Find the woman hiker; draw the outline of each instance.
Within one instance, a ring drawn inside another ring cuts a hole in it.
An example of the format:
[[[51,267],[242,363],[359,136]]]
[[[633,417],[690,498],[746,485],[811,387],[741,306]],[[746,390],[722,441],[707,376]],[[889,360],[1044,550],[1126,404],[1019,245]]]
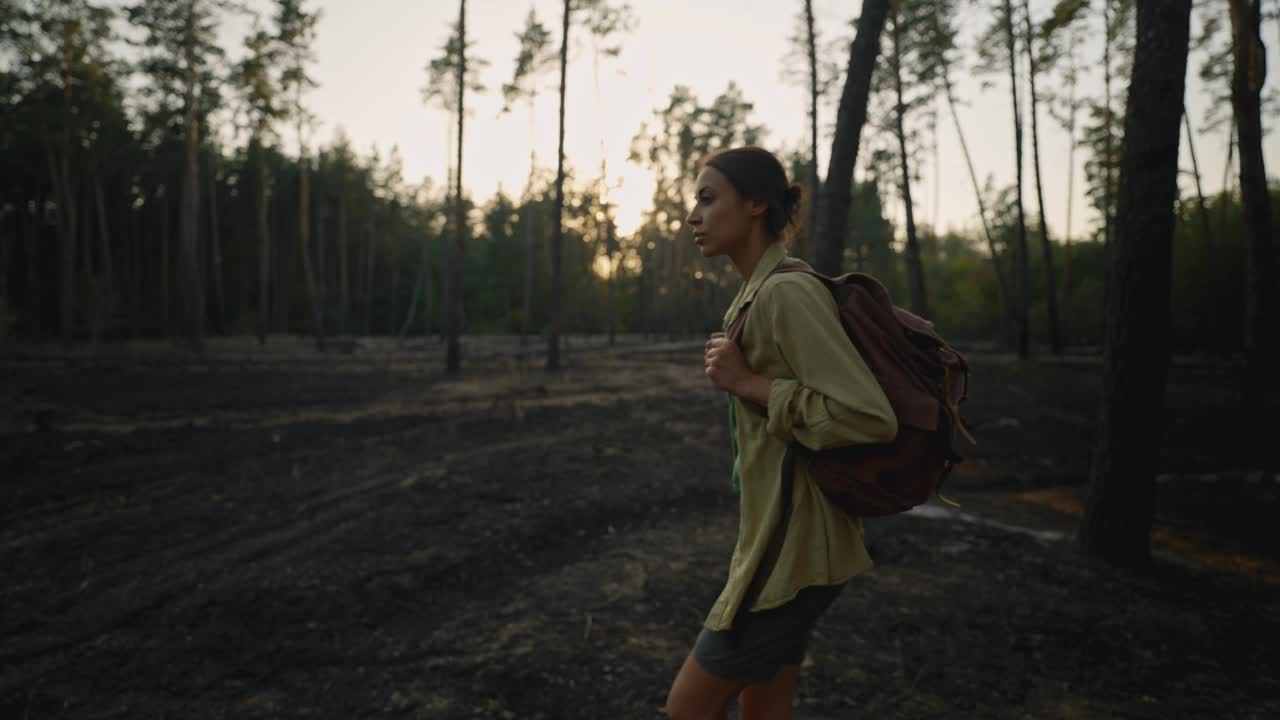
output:
[[[736,455],[732,483],[740,492],[739,532],[725,587],[706,618],[697,640],[669,690],[665,711],[675,720],[720,720],[736,697],[740,703],[742,720],[789,719],[811,628],[852,577],[872,568],[864,543],[862,522],[830,504],[809,476],[805,459],[788,451],[792,441],[810,449],[892,441],[898,431],[894,412],[872,373],[842,329],[831,293],[817,280],[803,273],[770,274],[786,257],[800,203],[801,187],[789,184],[778,158],[757,146],[717,151],[701,161],[694,205],[686,220],[704,257],[727,256],[744,281],[724,318],[724,328],[730,329],[745,306],[750,306],[738,345],[725,333],[712,333],[705,350],[705,373],[713,384],[729,393],[731,440]]]

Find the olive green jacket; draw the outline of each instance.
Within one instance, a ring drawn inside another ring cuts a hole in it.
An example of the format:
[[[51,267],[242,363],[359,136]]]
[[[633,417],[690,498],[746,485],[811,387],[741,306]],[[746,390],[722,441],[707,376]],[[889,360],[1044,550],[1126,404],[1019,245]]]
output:
[[[830,504],[811,479],[804,455],[795,456],[789,519],[783,527],[783,475],[792,441],[814,450],[853,444],[887,442],[896,437],[897,424],[894,412],[874,376],[842,329],[831,293],[817,280],[802,273],[768,275],[787,255],[784,245],[775,243],[769,248],[728,309],[723,321],[726,331],[744,305],[751,304],[740,347],[751,370],[772,380],[766,417],[731,395],[735,457],[735,482],[740,488],[739,531],[726,585],[703,624],[710,631],[730,628],[739,609],[761,610],[782,605],[807,586],[837,584],[873,567],[864,545],[862,522]]]

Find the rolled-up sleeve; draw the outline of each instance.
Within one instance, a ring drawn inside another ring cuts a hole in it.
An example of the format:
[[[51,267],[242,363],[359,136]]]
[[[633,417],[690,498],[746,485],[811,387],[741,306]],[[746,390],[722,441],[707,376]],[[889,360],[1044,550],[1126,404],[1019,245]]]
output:
[[[897,434],[896,417],[882,389],[862,357],[843,331],[830,292],[816,280],[799,275],[780,279],[761,289],[753,311],[769,319],[768,328],[777,350],[794,374],[793,378],[772,379],[768,404],[767,432],[785,442],[796,441],[809,449],[816,450],[859,444],[890,442]]]

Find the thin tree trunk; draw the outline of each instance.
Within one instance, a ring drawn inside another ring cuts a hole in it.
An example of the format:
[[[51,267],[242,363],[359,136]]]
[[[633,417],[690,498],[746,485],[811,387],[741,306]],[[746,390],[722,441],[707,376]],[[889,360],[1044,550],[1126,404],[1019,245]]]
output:
[[[402,246],[397,231],[399,227],[400,217],[399,204],[397,200],[392,200],[388,230],[388,246],[387,253],[390,277],[389,282],[389,300],[387,304],[388,311],[386,329],[388,335],[394,332],[396,327],[395,319],[399,288],[400,270],[400,257],[402,253],[395,252]]]
[[[375,268],[376,252],[376,235],[373,214],[376,206],[369,209],[370,214],[367,220],[367,259],[362,294],[364,308],[362,330],[365,335],[371,334],[371,327],[374,283],[373,278]]]
[[[1030,276],[1026,225],[1023,196],[1023,157],[1022,124],[1018,99],[1017,56],[1016,40],[1014,28],[1014,11],[1011,0],[1004,0],[1006,32],[1006,39],[1010,61],[1011,94],[1014,119],[1014,136],[1016,171],[1017,237],[1017,269],[1015,273],[1018,290],[1016,299],[1017,351],[1020,358],[1027,358],[1030,353],[1029,322],[1030,290]]]
[[[1104,169],[1103,206],[1104,236],[1104,246],[1109,246],[1113,238],[1113,229],[1112,168],[1114,155],[1113,144],[1112,82],[1111,49],[1113,32],[1111,22],[1111,0],[1102,0],[1104,35],[1103,42],[1104,74],[1104,152],[1105,156]]]
[[[308,160],[303,152],[300,161],[298,224],[298,239],[305,283],[312,316],[312,330],[317,350],[324,350],[323,305],[311,261],[310,236],[311,209],[310,202],[311,195]]]
[[[1087,504],[1078,536],[1085,553],[1118,565],[1144,565],[1150,561],[1150,539],[1154,510],[1155,481],[1164,426],[1164,398],[1169,355],[1169,304],[1180,127],[1189,36],[1191,0],[1137,0],[1136,48],[1126,112],[1114,243],[1109,246],[1105,308],[1106,337],[1102,402]]]
[[[143,205],[130,211],[130,220],[132,231],[132,237],[128,247],[128,261],[129,273],[128,284],[130,288],[128,301],[130,330],[133,337],[141,337],[145,330],[142,309],[145,299],[145,267],[142,259],[143,249],[149,236],[146,232],[148,225],[147,220],[151,206],[144,191],[142,195]]]
[[[338,334],[343,335],[347,334],[349,330],[350,306],[349,263],[348,206],[347,187],[339,189],[335,234],[335,238],[337,243],[339,295]]]
[[[520,346],[524,347],[529,344],[529,325],[532,321],[532,313],[534,313],[534,262],[536,258],[536,247],[534,241],[534,210],[536,206],[531,199],[525,203],[525,309],[520,318]]]
[[[1003,323],[1007,326],[1011,318],[1008,289],[1005,275],[1000,266],[998,253],[990,227],[984,198],[957,111],[952,85],[944,70],[943,82],[946,98],[969,174],[977,202],[984,235],[987,243],[994,274],[997,282],[998,301],[1002,314]],[[1006,337],[1010,336],[1006,326]]]
[[[858,153],[862,129],[866,119],[867,105],[875,62],[880,50],[880,39],[891,0],[864,0],[858,21],[855,38],[850,47],[850,58],[839,106],[836,125],[825,182],[819,194],[820,207],[814,252],[815,270],[833,276],[841,273],[853,188],[853,175]]]
[[[452,239],[452,227],[454,216],[452,209],[454,180],[454,155],[453,144],[456,138],[450,127],[447,137],[446,195],[444,201],[444,211],[445,215],[440,242],[441,268],[440,279],[441,291],[440,316],[435,318],[440,342],[447,342],[450,329],[450,314],[452,310],[452,296],[454,281],[452,270],[454,263]]]
[[[87,293],[84,315],[88,326],[90,342],[94,347],[101,342],[105,321],[104,309],[106,305],[103,293],[101,262],[99,258],[95,257],[93,238],[95,234],[95,212],[92,208],[93,203],[90,177],[96,173],[90,160],[79,176],[77,197],[81,198],[83,206],[78,212],[83,219],[80,225],[79,250],[85,286]]]
[[[211,234],[210,238],[212,263],[213,300],[214,304],[213,315],[216,333],[226,334],[226,323],[227,317],[224,287],[223,261],[219,211],[217,201],[217,189],[218,183],[216,159],[217,155],[211,151],[209,172],[208,195]]]
[[[817,200],[820,192],[820,180],[818,172],[818,74],[816,58],[816,35],[812,4],[812,0],[806,0],[804,4],[810,84],[809,91],[810,150],[808,208],[809,214],[807,226],[800,237],[808,239],[809,247],[797,248],[797,256],[812,257],[813,249],[817,246],[816,237],[819,208]]]
[[[453,243],[455,260],[450,269],[452,275],[448,317],[448,343],[446,355],[446,372],[458,373],[461,366],[461,343],[460,336],[462,332],[464,291],[463,284],[465,217],[465,205],[462,188],[466,76],[466,0],[460,0],[459,27],[457,135],[453,219],[454,231]]]
[[[181,209],[181,242],[179,255],[180,271],[183,287],[182,291],[183,319],[185,342],[188,349],[198,351],[203,348],[204,320],[204,284],[199,272],[198,228],[199,202],[198,158],[199,127],[195,111],[194,87],[195,81],[192,49],[189,44],[187,52],[187,92],[185,102],[185,149]],[[188,24],[193,21],[188,9]]]
[[[69,347],[73,341],[74,331],[76,292],[75,270],[76,266],[77,218],[73,192],[68,177],[69,173],[68,160],[70,141],[64,137],[62,155],[55,164],[51,150],[49,156],[51,178],[55,187],[58,209],[58,228],[60,240],[59,267],[59,329],[64,347]]]
[[[37,337],[43,333],[43,305],[41,301],[40,246],[38,235],[41,228],[41,221],[47,200],[43,193],[39,198],[34,212],[29,212],[25,201],[19,209],[19,213],[26,269],[26,278],[24,290],[26,296],[25,313],[30,319],[29,332]]]
[[[904,124],[905,106],[902,80],[900,11],[895,3],[892,21],[893,70],[896,96],[895,127],[899,148],[902,193],[906,222],[906,262],[908,267],[911,309],[916,315],[926,318],[930,315],[913,207],[908,156]]]
[[[290,329],[290,301],[293,296],[292,285],[294,263],[286,261],[293,249],[289,247],[290,233],[273,232],[272,253],[273,257],[272,328],[273,332],[289,335]],[[288,214],[282,206],[277,205],[270,210],[274,228],[278,230],[288,220],[282,220],[282,215],[287,218]]]
[[[529,173],[526,185],[526,196],[523,221],[525,232],[526,256],[523,296],[523,310],[521,322],[521,347],[527,346],[528,335],[531,322],[533,287],[536,253],[534,228],[535,204],[534,186],[536,170],[535,124],[536,118],[535,110],[537,94],[535,82],[528,98],[530,159]]]
[[[561,309],[561,257],[564,234],[563,222],[565,169],[564,164],[565,114],[567,63],[571,7],[571,0],[565,0],[563,9],[562,42],[560,56],[559,119],[556,180],[555,185],[555,214],[553,219],[551,285],[549,308],[549,324],[546,366],[547,371],[558,371],[561,366],[560,357]]]
[[[1031,19],[1029,0],[1024,0],[1024,20],[1026,32],[1026,53],[1028,60],[1028,69],[1033,157],[1037,202],[1039,213],[1040,236],[1046,284],[1046,303],[1049,340],[1052,354],[1061,355],[1063,351],[1059,316],[1057,279],[1053,261],[1052,246],[1046,220],[1039,148],[1038,119],[1038,100],[1036,80],[1037,66],[1033,43],[1034,31]]]
[[[1231,91],[1239,148],[1241,198],[1247,250],[1244,340],[1245,366],[1241,377],[1244,425],[1257,463],[1276,464],[1268,445],[1267,403],[1274,383],[1268,371],[1274,360],[1277,295],[1277,276],[1269,190],[1264,162],[1261,94],[1266,78],[1266,54],[1261,38],[1261,0],[1229,0],[1233,39],[1234,66]]]
[[[1070,73],[1067,132],[1068,136],[1068,157],[1067,166],[1068,170],[1062,280],[1064,293],[1069,292],[1070,284],[1072,229],[1072,217],[1073,211],[1075,156],[1077,141],[1075,134],[1076,126],[1076,107],[1077,71],[1074,47],[1069,51]]]
[[[101,293],[103,318],[114,326],[114,320],[119,303],[113,259],[113,248],[110,235],[109,221],[100,176],[95,170],[93,177],[94,190],[99,230],[99,252],[101,256]]]
[[[607,301],[609,309],[608,326],[608,347],[614,347],[616,343],[617,310],[615,296],[616,270],[617,264],[614,251],[609,248],[609,273],[607,285]],[[611,222],[609,226],[611,246],[613,243],[614,228]]]
[[[332,215],[333,196],[325,194],[323,198],[323,204],[317,208],[316,241],[316,285],[320,316],[319,331],[323,336],[326,332],[324,323],[327,319],[328,306],[327,287],[326,253],[329,227]]]
[[[259,288],[257,306],[257,327],[259,344],[264,344],[269,330],[271,309],[270,294],[271,262],[272,258],[268,216],[268,174],[265,157],[265,148],[255,140],[254,144],[257,152],[257,188],[258,194],[256,212],[256,224],[258,243],[258,272]]]

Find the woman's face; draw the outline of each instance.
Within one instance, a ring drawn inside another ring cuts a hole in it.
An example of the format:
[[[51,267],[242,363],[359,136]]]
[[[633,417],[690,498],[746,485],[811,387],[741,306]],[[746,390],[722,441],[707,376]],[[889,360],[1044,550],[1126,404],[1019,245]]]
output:
[[[695,194],[694,205],[686,220],[694,231],[694,241],[705,258],[726,254],[746,244],[751,232],[753,221],[763,210],[762,203],[743,199],[729,180],[717,169],[707,166],[699,174],[695,182]]]

